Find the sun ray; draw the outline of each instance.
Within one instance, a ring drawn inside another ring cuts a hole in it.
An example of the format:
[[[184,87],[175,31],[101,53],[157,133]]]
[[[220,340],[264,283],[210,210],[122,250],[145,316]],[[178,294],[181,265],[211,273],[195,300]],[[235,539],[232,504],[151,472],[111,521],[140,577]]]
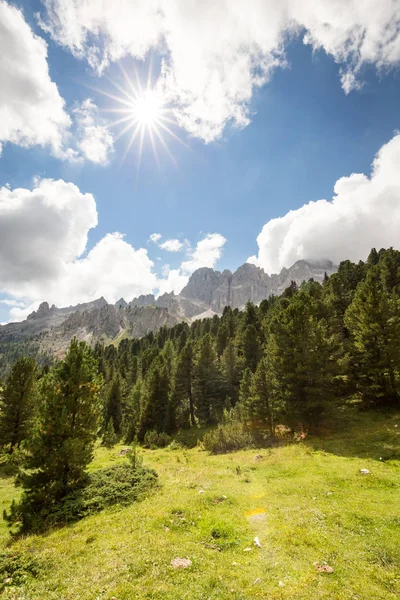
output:
[[[122,128],[116,131],[116,140],[130,132],[129,140],[123,154],[122,161],[125,160],[134,143],[137,142],[138,161],[137,172],[139,176],[143,154],[145,137],[149,138],[154,157],[160,169],[160,163],[157,145],[161,145],[176,166],[178,165],[165,139],[166,135],[188,148],[190,147],[174,132],[173,127],[177,125],[173,110],[166,97],[162,87],[156,82],[153,86],[153,78],[152,74],[153,64],[151,56],[145,85],[142,85],[136,65],[133,66],[133,80],[121,64],[119,64],[125,84],[109,78],[109,82],[118,92],[93,89],[117,103],[106,108],[101,112],[115,113],[116,117],[109,125],[110,128]]]

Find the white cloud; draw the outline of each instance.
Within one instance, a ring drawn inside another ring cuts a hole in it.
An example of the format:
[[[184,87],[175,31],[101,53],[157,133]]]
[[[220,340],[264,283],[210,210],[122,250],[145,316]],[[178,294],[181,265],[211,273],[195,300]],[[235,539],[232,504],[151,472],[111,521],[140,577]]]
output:
[[[225,238],[219,234],[209,234],[199,241],[194,251],[188,250],[188,259],[177,269],[172,269],[166,264],[162,270],[163,275],[159,280],[153,271],[154,265],[144,248],[136,249],[126,241],[121,233],[116,232],[105,235],[87,253],[88,232],[97,225],[97,213],[95,200],[91,193],[82,193],[76,185],[62,181],[35,178],[32,190],[22,188],[12,189],[8,186],[0,188],[0,292],[8,295],[0,301],[11,307],[10,314],[13,320],[22,320],[44,301],[60,306],[66,306],[88,301],[104,296],[109,302],[114,302],[122,296],[129,300],[136,296],[153,292],[174,291],[178,293],[187,282],[190,274],[200,266],[213,266],[220,257]]]
[[[127,54],[142,59],[152,47],[163,54],[162,76],[169,99],[175,103],[177,120],[188,132],[208,142],[220,137],[228,121],[243,128],[250,120],[249,105],[254,89],[267,81],[276,66],[285,66],[284,48],[293,35],[303,32],[303,41],[316,49],[324,49],[340,66],[340,77],[345,93],[360,87],[359,75],[363,65],[371,64],[381,71],[398,64],[400,59],[400,3],[396,0],[305,0],[220,0],[213,2],[178,0],[161,0],[100,2],[96,0],[44,0],[47,11],[41,18],[41,24],[57,42],[68,48],[79,58],[85,57],[98,72],[102,72],[111,61],[117,61]]]
[[[44,40],[35,35],[24,19],[22,12],[15,7],[0,0],[0,54],[2,58],[0,62],[0,142],[5,143],[9,142],[25,147],[30,147],[35,145],[50,146],[54,154],[64,158],[63,139],[72,122],[65,110],[65,102],[59,93],[56,85],[50,78],[47,61],[47,45]]]
[[[88,231],[97,225],[97,214],[95,200],[91,194],[83,194],[75,185],[62,181],[43,180],[37,181],[33,190],[23,189],[10,190],[7,186],[0,189],[0,290],[18,300],[23,300],[31,312],[33,303],[45,300],[60,306],[64,306],[94,299],[103,295],[112,303],[125,294],[129,299],[138,294],[151,292],[157,285],[156,277],[152,271],[153,263],[149,258],[145,249],[136,250],[124,240],[120,233],[112,233],[105,236],[83,257],[86,250]],[[27,315],[20,306],[12,308],[12,315],[22,318]]]
[[[164,277],[158,280],[158,288],[160,294],[173,291],[178,294],[187,283],[191,274],[197,269],[203,267],[208,267],[213,268],[221,256],[223,247],[227,240],[220,234],[219,233],[208,234],[198,242],[194,251],[188,250],[189,259],[182,262],[179,268],[170,270],[168,269],[166,273],[164,271]]]
[[[107,164],[114,147],[113,142],[113,137],[103,120],[100,119],[97,107],[89,97],[78,107],[74,109],[74,113],[78,128],[78,147],[86,159],[98,164]]]
[[[163,236],[159,233],[154,233],[149,236],[149,241],[153,242],[153,243],[157,244],[157,243],[162,237]]]
[[[334,196],[331,201],[323,200],[308,203],[296,210],[292,210],[282,217],[270,220],[263,228],[257,239],[259,248],[258,257],[251,257],[248,261],[259,265],[268,273],[279,272],[282,267],[288,267],[300,259],[328,259],[337,264],[342,260],[349,259],[354,261],[365,260],[372,247],[380,248],[399,245],[400,217],[400,133],[380,149],[373,162],[371,176],[354,173],[337,181],[334,187]]]
[[[167,251],[172,252],[178,252],[182,250],[184,246],[184,243],[177,239],[169,239],[164,242],[160,244],[159,245],[160,248]]]

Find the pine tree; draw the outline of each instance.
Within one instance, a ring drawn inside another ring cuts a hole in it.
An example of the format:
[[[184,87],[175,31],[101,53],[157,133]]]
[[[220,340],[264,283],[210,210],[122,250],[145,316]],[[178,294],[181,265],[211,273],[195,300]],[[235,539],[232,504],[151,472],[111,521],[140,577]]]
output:
[[[358,390],[366,404],[391,404],[398,405],[400,398],[400,301],[395,285],[393,289],[387,289],[388,275],[382,265],[372,263],[368,271],[366,278],[358,287],[353,300],[345,315],[345,323],[350,333],[351,339],[351,357],[355,366],[354,371]]]
[[[266,426],[271,436],[275,434],[275,411],[268,383],[267,368],[264,360],[261,360],[258,365],[251,384],[250,391],[250,396],[248,400],[249,410],[249,414],[252,420],[260,422],[262,426]]]
[[[143,382],[141,378],[139,378],[130,392],[127,399],[124,415],[124,436],[126,443],[130,443],[134,440],[138,433],[141,408],[141,401]]]
[[[221,367],[225,383],[226,393],[232,406],[234,406],[238,399],[239,385],[241,372],[239,360],[236,347],[231,339],[229,339],[221,359]]]
[[[101,384],[101,378],[97,372],[98,366],[91,349],[85,342],[78,342],[75,337],[71,342],[66,357],[45,375],[41,381],[39,393],[38,414],[35,430],[28,447],[30,454],[24,467],[29,470],[23,472],[20,477],[24,492],[19,508],[22,513],[25,527],[34,526],[35,514],[59,501],[70,491],[77,488],[84,481],[86,467],[92,458],[98,423],[98,396]]]
[[[193,387],[194,363],[194,358],[193,343],[189,340],[181,351],[178,357],[176,370],[174,391],[177,413],[178,424],[183,427],[190,422],[191,427],[195,426],[195,418],[193,394],[192,385]]]
[[[150,368],[145,378],[143,385],[142,401],[140,419],[138,430],[138,439],[142,441],[147,431],[154,430],[158,432],[162,432],[166,430],[168,412],[169,396],[169,387],[168,374],[164,357],[160,354]]]
[[[334,334],[330,331],[328,323],[324,316],[324,307],[320,297],[309,293],[308,285],[288,299],[284,297],[275,308],[274,316],[270,322],[266,354],[266,360],[272,400],[275,405],[284,407],[289,420],[299,421],[303,425],[317,423],[325,409],[332,403],[334,394],[333,378],[337,373],[337,340]],[[313,282],[311,290],[318,285]]]
[[[104,423],[107,424],[111,418],[114,430],[117,436],[121,435],[122,415],[122,405],[121,382],[120,376],[117,374],[112,381],[105,399],[104,416]]]
[[[9,445],[9,453],[11,454],[16,446],[19,447],[22,441],[27,438],[35,409],[37,367],[33,358],[27,358],[21,357],[15,363],[7,379],[3,392],[0,392],[0,446]]]
[[[112,419],[109,419],[109,420],[105,428],[104,435],[103,433],[102,443],[105,447],[110,449],[111,448],[117,443],[117,436],[115,432]]]
[[[218,415],[222,415],[223,405],[223,387],[222,376],[219,368],[217,356],[211,335],[206,333],[200,341],[195,364],[193,384],[193,393],[195,405],[196,416],[201,424],[209,424],[218,420]]]
[[[245,363],[245,367],[250,369],[254,373],[260,360],[262,356],[262,349],[257,330],[253,323],[246,326],[243,332],[240,344]]]

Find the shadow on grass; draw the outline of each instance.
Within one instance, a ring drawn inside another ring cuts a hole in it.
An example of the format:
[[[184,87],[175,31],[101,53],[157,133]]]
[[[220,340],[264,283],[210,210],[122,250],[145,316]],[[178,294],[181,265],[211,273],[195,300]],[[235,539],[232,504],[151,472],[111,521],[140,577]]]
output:
[[[338,456],[367,458],[379,461],[400,460],[400,411],[379,411],[374,410],[362,411],[354,407],[345,407],[338,419],[336,415],[334,421],[325,423],[318,431],[306,438],[304,444],[315,450],[321,450]]]

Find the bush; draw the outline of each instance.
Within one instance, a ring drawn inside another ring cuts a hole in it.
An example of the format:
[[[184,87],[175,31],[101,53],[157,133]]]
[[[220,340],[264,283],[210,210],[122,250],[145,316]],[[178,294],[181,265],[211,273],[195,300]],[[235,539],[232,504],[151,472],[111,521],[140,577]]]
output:
[[[225,453],[246,448],[250,448],[256,446],[256,440],[254,435],[243,423],[233,421],[221,425],[205,434],[203,438],[203,445],[206,450],[214,454]]]
[[[152,449],[159,448],[163,448],[169,445],[171,441],[171,437],[164,432],[160,433],[154,430],[150,430],[145,433],[143,445]]]
[[[30,555],[26,555],[16,552],[5,551],[0,553],[0,592],[2,592],[6,585],[18,586],[26,582],[27,577],[31,577],[36,578],[44,568],[45,564],[40,560],[35,557]]]
[[[66,495],[58,504],[50,506],[41,506],[30,504],[23,497],[21,503],[12,505],[10,514],[5,517],[10,523],[20,523],[20,532],[40,532],[52,527],[75,521],[114,505],[127,505],[141,499],[143,495],[157,484],[157,474],[154,470],[143,467],[133,468],[131,464],[125,463],[95,471],[87,476],[86,480],[80,488]]]

